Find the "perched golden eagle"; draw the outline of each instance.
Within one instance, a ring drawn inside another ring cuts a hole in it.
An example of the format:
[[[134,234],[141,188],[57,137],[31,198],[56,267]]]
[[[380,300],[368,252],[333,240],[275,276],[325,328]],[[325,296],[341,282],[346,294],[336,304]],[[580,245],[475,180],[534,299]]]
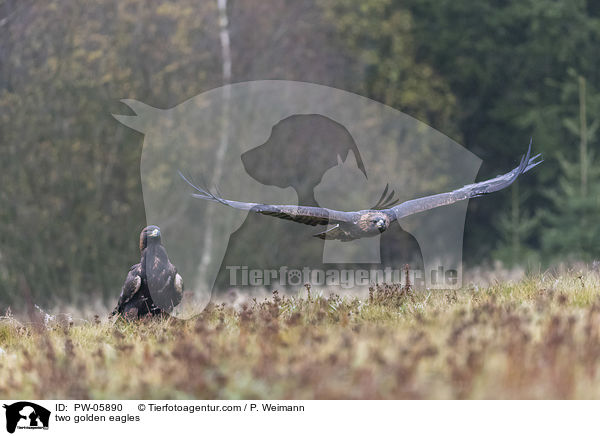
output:
[[[161,243],[161,233],[159,227],[153,225],[144,228],[140,235],[140,243],[141,259],[139,263],[132,266],[123,285],[119,300],[116,307],[111,314],[111,317],[117,314],[128,320],[167,314],[181,302],[183,291],[183,282],[175,267],[171,264],[165,249]]]
[[[336,239],[342,241],[349,241],[366,237],[376,236],[389,228],[390,224],[399,219],[404,217],[438,207],[452,204],[462,200],[473,198],[498,191],[511,185],[519,176],[540,164],[543,160],[537,160],[541,155],[531,156],[531,141],[527,153],[523,156],[519,165],[510,172],[482,182],[471,184],[450,192],[438,194],[407,201],[392,207],[390,201],[394,194],[393,190],[387,197],[387,186],[374,209],[347,212],[318,207],[306,206],[260,204],[228,200],[214,194],[193,184],[179,172],[181,177],[199,193],[192,194],[193,197],[216,202],[237,209],[250,211],[313,226],[320,225],[332,225],[329,229],[314,235],[322,239]]]

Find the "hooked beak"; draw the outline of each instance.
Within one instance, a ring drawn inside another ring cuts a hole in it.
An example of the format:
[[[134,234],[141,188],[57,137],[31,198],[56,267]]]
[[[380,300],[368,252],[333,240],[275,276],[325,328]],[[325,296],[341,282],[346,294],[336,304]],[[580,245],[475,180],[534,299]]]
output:
[[[154,229],[149,235],[151,237],[155,237],[159,236],[160,232],[158,229]]]
[[[376,224],[378,228],[378,229],[383,230],[385,229],[385,221],[383,219],[379,219]]]

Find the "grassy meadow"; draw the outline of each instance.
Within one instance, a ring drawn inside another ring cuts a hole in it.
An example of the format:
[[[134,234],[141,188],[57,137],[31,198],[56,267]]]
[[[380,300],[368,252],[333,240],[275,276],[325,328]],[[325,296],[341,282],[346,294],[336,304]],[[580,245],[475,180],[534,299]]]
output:
[[[562,274],[547,273],[515,282],[496,283],[484,289],[468,288],[456,291],[409,292],[394,286],[376,286],[365,299],[322,295],[307,290],[296,296],[282,296],[277,293],[264,300],[249,300],[241,305],[213,304],[194,320],[155,320],[128,324],[95,317],[82,322],[25,323],[8,314],[0,320],[0,398],[151,399],[444,399],[549,398],[600,398],[600,276],[594,272]]]

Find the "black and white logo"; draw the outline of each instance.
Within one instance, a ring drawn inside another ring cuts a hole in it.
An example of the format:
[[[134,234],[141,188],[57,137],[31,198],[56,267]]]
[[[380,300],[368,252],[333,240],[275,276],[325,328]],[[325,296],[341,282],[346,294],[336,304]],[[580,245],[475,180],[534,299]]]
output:
[[[10,433],[14,433],[16,429],[48,429],[50,416],[51,412],[43,407],[31,402],[22,401],[7,405],[2,405],[6,410],[6,430]]]

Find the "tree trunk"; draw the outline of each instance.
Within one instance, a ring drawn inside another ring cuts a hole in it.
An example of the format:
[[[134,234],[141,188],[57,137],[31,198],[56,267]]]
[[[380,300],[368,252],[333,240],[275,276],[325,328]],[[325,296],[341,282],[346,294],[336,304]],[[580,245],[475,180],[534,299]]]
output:
[[[581,176],[581,191],[583,196],[587,195],[587,172],[588,168],[587,155],[587,126],[586,103],[586,82],[585,77],[579,76],[579,106],[580,128],[580,154]]]
[[[229,143],[229,125],[231,90],[228,85],[231,83],[232,69],[231,52],[228,20],[227,11],[227,0],[217,0],[218,13],[222,59],[222,70],[223,80],[222,95],[223,101],[221,119],[221,129],[219,145],[215,158],[214,170],[211,181],[211,187],[217,186],[221,179],[223,171],[223,165],[226,153]],[[214,208],[208,206],[206,217],[206,231],[204,237],[203,252],[198,271],[199,282],[206,285],[212,285],[207,280],[207,271],[212,261],[213,235],[214,230],[213,215]]]

